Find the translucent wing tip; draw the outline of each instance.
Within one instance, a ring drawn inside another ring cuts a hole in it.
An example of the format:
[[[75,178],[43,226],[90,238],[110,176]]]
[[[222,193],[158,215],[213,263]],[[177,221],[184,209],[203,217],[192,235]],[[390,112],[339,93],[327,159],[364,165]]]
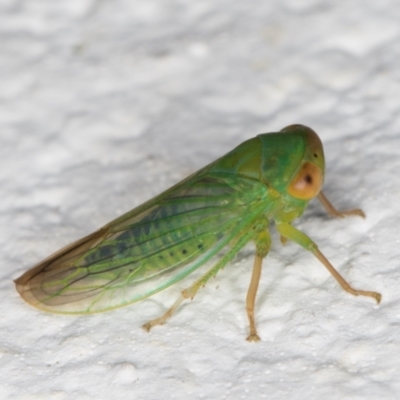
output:
[[[40,285],[34,282],[38,280],[35,278],[43,267],[42,265],[39,266],[31,269],[26,272],[18,278],[14,280],[15,286],[16,284],[16,289],[22,298],[28,303],[37,308],[44,309],[44,304],[40,303],[40,298],[44,295],[39,296],[40,289]]]
[[[17,290],[21,297],[29,304],[41,310],[54,313],[67,314],[83,314],[95,312],[85,308],[84,301],[89,299],[91,294],[96,295],[98,291],[87,292],[73,291],[65,293],[61,293],[60,288],[63,288],[63,283],[55,284],[49,287],[43,283],[49,278],[49,271],[44,270],[48,263],[42,263],[25,273],[14,281]],[[52,274],[54,271],[50,271]]]
[[[76,307],[74,303],[87,296],[87,294],[70,291],[68,295],[60,296],[62,290],[69,283],[68,278],[71,274],[78,279],[85,272],[75,267],[75,263],[84,255],[86,251],[95,246],[103,240],[107,230],[104,228],[75,242],[58,251],[26,272],[14,281],[17,290],[20,295],[26,302],[35,307],[45,311],[57,313],[87,313]],[[68,305],[71,302],[74,306]]]

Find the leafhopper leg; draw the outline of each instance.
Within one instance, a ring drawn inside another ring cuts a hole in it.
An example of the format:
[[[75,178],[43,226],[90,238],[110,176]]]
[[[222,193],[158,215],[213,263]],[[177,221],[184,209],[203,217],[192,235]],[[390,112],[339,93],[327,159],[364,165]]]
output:
[[[189,299],[187,298],[193,299],[199,289],[204,286],[210,278],[215,276],[218,272],[222,268],[235,257],[238,252],[254,237],[254,232],[251,230],[240,237],[234,245],[220,260],[217,264],[204,275],[201,277],[189,287],[183,290],[180,296],[172,306],[160,317],[152,320],[142,326],[148,333],[154,325],[163,325],[173,314],[184,300]]]
[[[248,291],[246,299],[246,308],[249,321],[250,333],[246,340],[251,341],[259,341],[260,337],[258,336],[255,324],[254,310],[255,304],[255,300],[258,288],[260,278],[261,274],[262,264],[262,258],[256,254],[252,274],[251,280]]]
[[[259,341],[260,337],[258,336],[255,324],[254,310],[255,306],[255,301],[260,279],[262,267],[262,260],[267,254],[269,250],[271,241],[270,236],[268,230],[260,233],[256,240],[256,248],[257,250],[254,262],[251,280],[247,294],[246,301],[246,309],[248,317],[249,323],[250,333],[246,340],[251,341]]]
[[[358,290],[351,287],[349,283],[343,278],[326,258],[317,248],[312,252],[322,263],[329,271],[334,277],[342,287],[346,291],[356,296],[360,295],[364,296],[373,297],[377,302],[379,304],[381,300],[381,294],[376,292],[370,291]]]
[[[344,211],[338,211],[331,203],[327,198],[321,190],[317,196],[319,200],[322,204],[323,206],[326,210],[328,214],[334,217],[341,218],[352,215],[356,215],[365,218],[365,213],[360,209],[355,209]]]
[[[185,299],[185,298],[182,294],[173,305],[160,317],[152,320],[146,323],[141,327],[148,332],[150,331],[153,326],[158,325],[162,325],[169,319],[179,306]]]
[[[289,224],[287,223],[281,223],[276,225],[278,230],[281,235],[295,242],[306,249],[314,254],[328,270],[333,276],[341,286],[344,290],[356,296],[366,296],[374,298],[377,301],[378,305],[381,299],[381,294],[373,291],[358,290],[352,287],[339,273],[319,250],[316,244],[306,235]]]

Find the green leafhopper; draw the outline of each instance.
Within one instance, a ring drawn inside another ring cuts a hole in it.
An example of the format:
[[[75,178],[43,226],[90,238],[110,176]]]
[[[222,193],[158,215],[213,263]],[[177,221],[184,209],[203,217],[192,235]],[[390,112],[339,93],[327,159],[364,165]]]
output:
[[[302,215],[311,199],[317,197],[330,215],[337,217],[356,215],[365,217],[360,208],[339,213],[321,191],[325,169],[323,146],[317,134],[310,128],[300,125],[291,125],[275,133],[262,134],[244,142],[223,156],[159,195],[113,221],[97,231],[58,251],[25,273],[15,281],[18,292],[29,304],[46,311],[69,314],[87,314],[109,310],[141,300],[158,292],[182,279],[220,253],[220,257],[208,272],[180,294],[179,298],[164,315],[143,325],[146,330],[165,322],[185,299],[193,298],[199,289],[222,268],[249,242],[255,242],[256,252],[252,275],[246,299],[246,307],[250,328],[249,341],[259,341],[255,323],[254,308],[263,259],[270,249],[269,225],[273,221],[283,241],[292,240],[316,256],[345,290],[352,294],[372,297],[379,303],[382,296],[377,292],[354,289],[334,268],[310,238],[292,226],[291,222]]]

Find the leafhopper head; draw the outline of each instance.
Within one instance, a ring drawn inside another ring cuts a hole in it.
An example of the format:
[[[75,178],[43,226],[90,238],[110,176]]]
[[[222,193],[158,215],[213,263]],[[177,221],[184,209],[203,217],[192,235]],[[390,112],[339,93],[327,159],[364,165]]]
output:
[[[309,200],[318,195],[322,187],[324,179],[325,164],[322,144],[320,139],[316,133],[311,129],[302,125],[292,125],[282,129],[282,133],[299,133],[304,137],[306,144],[303,159],[293,176],[287,188],[288,193],[295,198],[303,200]]]
[[[317,134],[311,129],[302,125],[292,125],[282,129],[280,133],[264,134],[258,136],[262,144],[262,173],[263,181],[286,197],[288,195],[297,200],[307,201],[318,195],[321,189],[324,180],[325,164],[322,144]]]

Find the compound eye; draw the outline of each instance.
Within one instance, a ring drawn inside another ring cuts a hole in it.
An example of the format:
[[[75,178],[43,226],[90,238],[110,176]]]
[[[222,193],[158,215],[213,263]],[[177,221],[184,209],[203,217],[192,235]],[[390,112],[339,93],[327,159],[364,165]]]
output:
[[[314,164],[309,162],[305,162],[299,171],[296,175],[292,180],[288,188],[288,193],[292,196],[298,199],[305,200],[309,200],[317,195],[321,189],[323,182],[323,175],[321,170],[318,166]]]

